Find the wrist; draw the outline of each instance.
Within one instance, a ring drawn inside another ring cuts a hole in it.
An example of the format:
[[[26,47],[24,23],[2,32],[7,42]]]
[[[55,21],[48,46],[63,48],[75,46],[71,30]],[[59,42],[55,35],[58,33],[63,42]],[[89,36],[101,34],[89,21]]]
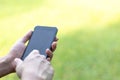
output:
[[[6,57],[0,58],[0,77],[4,76],[10,73],[14,72],[14,70],[12,66],[11,62],[9,58],[9,56],[4,56]]]
[[[7,66],[9,66],[5,69],[9,71],[9,73],[11,73],[15,71],[12,63],[14,59],[10,56],[8,55],[4,57],[3,63]]]

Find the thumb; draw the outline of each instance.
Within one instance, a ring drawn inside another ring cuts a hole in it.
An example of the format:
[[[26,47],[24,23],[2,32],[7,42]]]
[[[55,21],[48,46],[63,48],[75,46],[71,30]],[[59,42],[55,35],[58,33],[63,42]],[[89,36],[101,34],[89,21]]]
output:
[[[15,58],[14,61],[14,63],[16,67],[15,69],[17,74],[20,79],[22,71],[21,65],[23,62],[21,59],[17,58]]]
[[[20,65],[23,61],[21,59],[17,58],[15,58],[14,61],[14,63],[16,67]]]

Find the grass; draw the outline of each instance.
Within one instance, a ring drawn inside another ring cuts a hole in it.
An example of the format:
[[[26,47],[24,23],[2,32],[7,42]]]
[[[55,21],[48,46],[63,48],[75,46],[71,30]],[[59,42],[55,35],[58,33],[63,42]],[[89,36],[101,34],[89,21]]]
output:
[[[22,14],[24,11],[24,13],[29,11],[40,6],[41,4],[42,6],[43,1],[42,0],[38,1],[40,0],[33,1],[31,0],[27,0],[23,1],[25,0],[18,1],[14,0],[10,1],[5,0],[1,0],[0,3],[0,5],[1,3],[0,8],[2,12],[1,11],[0,16],[1,20],[2,18],[6,18],[12,16],[19,15],[17,14]]]
[[[119,25],[120,25],[119,23],[118,25],[106,28],[107,29],[101,30],[80,30],[74,33],[75,34],[68,35],[65,37],[60,39],[62,40],[59,42],[59,46],[56,52],[55,56],[53,60],[53,65],[57,68],[54,80],[75,80],[113,80],[118,80],[120,79],[119,74],[120,76],[120,71],[119,69],[120,65],[119,60],[120,62],[120,51],[119,47],[120,43],[120,38],[119,36],[118,38],[120,29]]]
[[[119,80],[120,71],[119,67],[120,67],[119,59],[120,55],[119,56],[120,51],[119,47],[120,43],[120,39],[119,35],[120,29],[119,25],[120,26],[118,18],[120,17],[119,14],[120,11],[118,7],[119,1],[114,1],[114,3],[110,0],[108,2],[103,0],[96,2],[98,1],[92,0],[90,4],[88,0],[74,0],[76,1],[68,0],[63,1],[55,0],[50,1],[48,0],[35,0],[37,1],[28,0],[22,1],[24,0],[18,1],[14,0],[10,1],[5,0],[1,0],[0,3],[0,8],[2,13],[0,13],[0,30],[1,28],[0,35],[2,37],[0,40],[0,55],[2,56],[6,55],[9,50],[16,40],[25,34],[29,29],[33,29],[33,26],[40,24],[40,25],[44,25],[57,26],[59,30],[58,36],[59,40],[57,49],[54,53],[54,57],[52,61],[52,64],[55,70],[54,80]],[[15,74],[11,74],[9,75],[4,77],[0,79],[1,80],[18,80],[17,76]]]

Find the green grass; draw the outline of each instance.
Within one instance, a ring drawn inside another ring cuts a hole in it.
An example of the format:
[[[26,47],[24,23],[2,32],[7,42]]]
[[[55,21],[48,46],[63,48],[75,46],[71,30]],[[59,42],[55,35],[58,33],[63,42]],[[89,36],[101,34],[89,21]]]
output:
[[[13,1],[4,0],[0,0],[0,7],[1,11],[0,16],[1,20],[2,18],[6,18],[12,16],[13,16],[27,12],[34,9],[35,8],[39,7],[43,4],[43,0],[34,0],[36,1],[30,0],[19,0],[21,1],[17,0],[11,0]]]
[[[66,37],[60,38],[59,45],[53,60],[53,65],[57,68],[54,80],[90,80],[119,80],[120,78],[120,68],[119,70],[120,64],[120,53],[119,45],[120,47],[120,39],[119,35],[120,29],[120,24],[116,25],[110,26],[108,28],[99,30],[80,30],[74,33],[75,34],[67,35]]]
[[[55,69],[55,73],[54,78],[53,80],[90,80],[88,79],[95,80],[119,80],[120,78],[120,68],[119,70],[120,64],[120,53],[119,45],[120,47],[120,39],[119,35],[120,29],[120,24],[115,24],[113,25],[108,27],[104,29],[95,30],[91,29],[90,30],[84,29],[78,30],[75,32],[65,36],[60,36],[59,39],[58,46],[56,52],[54,53],[54,57],[52,62],[53,66]],[[10,79],[11,80],[15,80],[16,78],[16,76],[10,75],[2,79],[3,80],[7,80],[9,77]]]
[[[10,1],[5,0],[1,0],[0,3],[0,7],[1,11],[0,16],[0,37],[1,35],[0,44],[0,54],[1,56],[6,55],[14,42],[26,33],[29,29],[33,29],[34,26],[39,24],[40,25],[44,25],[57,26],[59,30],[58,35],[59,40],[58,42],[58,46],[55,52],[54,53],[54,57],[52,61],[52,64],[55,70],[54,80],[119,80],[120,78],[120,68],[119,70],[120,64],[120,47],[119,49],[120,43],[120,39],[119,35],[120,29],[120,24],[118,18],[119,11],[115,3],[119,3],[119,1],[114,1],[116,2],[112,3],[111,0],[105,4],[103,0],[100,2],[95,3],[99,5],[91,4],[93,5],[89,4],[89,0],[80,0],[72,1],[62,0],[63,1],[57,0],[50,0],[52,1],[46,0],[35,0],[37,1],[31,0],[22,0],[18,1],[14,0]],[[19,80],[16,75],[17,74],[10,74],[0,79],[1,80]],[[103,2],[104,6],[100,6]],[[94,0],[90,1],[94,3]],[[112,4],[113,6],[110,5]]]

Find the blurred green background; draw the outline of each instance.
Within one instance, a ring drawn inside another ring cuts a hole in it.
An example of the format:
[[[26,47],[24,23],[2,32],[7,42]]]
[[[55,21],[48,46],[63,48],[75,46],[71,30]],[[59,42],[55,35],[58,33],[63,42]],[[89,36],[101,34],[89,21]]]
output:
[[[54,53],[54,57],[52,61],[52,64],[55,70],[54,80],[120,80],[120,26],[120,1],[118,0],[0,0],[0,37],[1,35],[0,44],[0,56],[2,56],[6,55],[9,51],[11,47],[15,42],[17,40],[21,37],[28,31],[32,29],[37,25],[54,26],[58,27],[59,31],[57,35],[59,39],[57,48],[55,52]],[[1,80],[19,80],[16,75],[17,74],[10,74],[0,79]]]

